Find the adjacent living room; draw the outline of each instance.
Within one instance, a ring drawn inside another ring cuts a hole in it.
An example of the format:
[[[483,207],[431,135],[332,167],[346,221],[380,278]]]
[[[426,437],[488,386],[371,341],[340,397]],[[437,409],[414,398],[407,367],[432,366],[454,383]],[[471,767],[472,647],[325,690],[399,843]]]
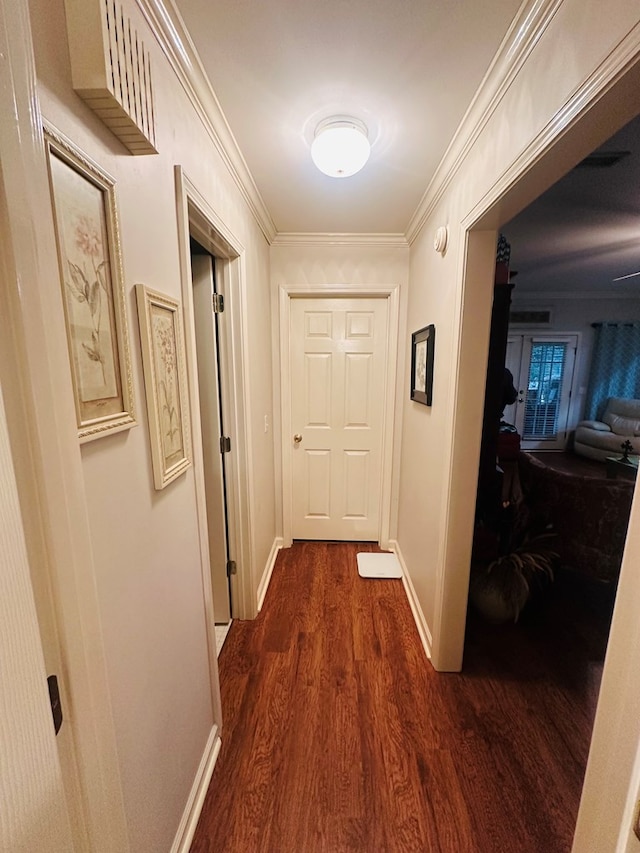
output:
[[[542,744],[563,714],[572,721],[571,748],[547,759],[548,798],[577,813],[640,455],[640,242],[637,225],[640,208],[640,119],[634,120],[505,226],[498,249],[477,506],[465,651],[465,673],[490,678],[498,690],[516,693],[528,711],[527,724]]]

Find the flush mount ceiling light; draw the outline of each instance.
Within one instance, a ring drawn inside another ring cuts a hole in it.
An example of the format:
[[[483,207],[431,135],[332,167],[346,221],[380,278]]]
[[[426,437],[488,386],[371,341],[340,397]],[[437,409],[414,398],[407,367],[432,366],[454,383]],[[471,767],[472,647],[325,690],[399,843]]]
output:
[[[366,126],[359,120],[349,117],[332,117],[321,122],[316,128],[314,140],[311,147],[312,158],[318,169],[328,176],[341,178],[350,176],[361,170],[368,160],[370,152],[370,145]]]

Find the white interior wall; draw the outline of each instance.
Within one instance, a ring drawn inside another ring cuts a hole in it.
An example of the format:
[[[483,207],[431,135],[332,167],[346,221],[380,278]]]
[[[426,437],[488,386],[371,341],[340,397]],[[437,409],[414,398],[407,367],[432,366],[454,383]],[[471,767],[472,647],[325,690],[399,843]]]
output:
[[[134,293],[138,281],[178,299],[181,295],[173,165],[180,163],[202,196],[244,246],[243,269],[247,285],[246,324],[254,357],[247,369],[252,421],[247,426],[253,464],[251,504],[254,565],[246,567],[255,588],[273,546],[275,527],[272,436],[263,432],[263,415],[271,416],[271,345],[269,319],[268,252],[266,240],[198,116],[132,0],[123,4],[150,51],[153,69],[159,155],[132,157],[72,91],[62,0],[33,0],[30,6],[42,115],[115,178],[121,237],[138,426],[126,432],[102,438],[81,446],[83,479],[120,770],[131,849],[142,852],[167,849],[175,834],[213,724],[193,468],[161,492],[154,491]]]
[[[426,407],[409,399],[408,393],[403,396],[399,509],[397,540],[430,633],[434,631],[435,618],[436,574],[431,567],[437,565],[443,519],[443,502],[448,474],[446,467],[447,436],[450,401],[453,390],[453,339],[456,304],[456,288],[450,285],[458,274],[456,254],[451,246],[443,257],[433,250],[433,235],[437,227],[449,224],[449,216],[444,212],[424,231],[424,239],[417,240],[411,247],[410,264],[410,283],[407,313],[407,333],[403,341],[406,377],[410,366],[410,333],[431,323],[435,324],[433,406]]]

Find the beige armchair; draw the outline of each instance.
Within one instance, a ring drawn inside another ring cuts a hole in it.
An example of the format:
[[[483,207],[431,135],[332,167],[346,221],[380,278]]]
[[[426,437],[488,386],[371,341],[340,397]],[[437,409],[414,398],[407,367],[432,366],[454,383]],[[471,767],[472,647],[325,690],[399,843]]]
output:
[[[632,454],[640,454],[640,399],[608,398],[602,421],[588,420],[580,422],[576,427],[574,443],[575,452],[584,456],[604,462],[607,457],[622,455],[621,445],[628,439],[633,447]]]

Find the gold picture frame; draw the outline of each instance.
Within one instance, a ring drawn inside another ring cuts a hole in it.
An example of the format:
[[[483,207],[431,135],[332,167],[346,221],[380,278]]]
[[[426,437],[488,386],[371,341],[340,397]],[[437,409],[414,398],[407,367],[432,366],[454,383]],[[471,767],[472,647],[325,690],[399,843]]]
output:
[[[44,133],[54,223],[79,440],[85,442],[136,426],[128,330],[115,193],[115,181],[68,140],[47,124]]]
[[[181,302],[138,283],[136,291],[146,397],[155,488],[160,491],[184,472],[191,464],[190,417]]]

